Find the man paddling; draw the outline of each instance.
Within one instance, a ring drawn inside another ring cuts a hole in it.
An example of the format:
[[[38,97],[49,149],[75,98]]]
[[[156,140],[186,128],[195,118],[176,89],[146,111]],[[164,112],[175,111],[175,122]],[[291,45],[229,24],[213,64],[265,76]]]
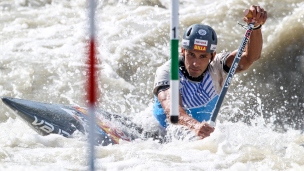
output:
[[[194,24],[187,28],[183,35],[180,62],[179,63],[179,77],[180,83],[179,92],[180,96],[179,115],[179,119],[177,124],[193,131],[195,135],[202,139],[209,136],[215,129],[206,122],[210,120],[210,117],[222,88],[225,79],[238,50],[216,54],[217,38],[216,32],[210,26],[201,24]],[[266,21],[267,17],[267,12],[259,6],[252,5],[249,10],[252,14],[252,18],[244,17],[244,21],[248,23],[254,22],[254,28],[243,53],[236,72],[246,71],[254,62],[260,58],[263,42],[261,28]],[[153,92],[155,96],[155,100],[153,108],[154,117],[157,119],[161,126],[165,128],[169,125],[168,118],[170,118],[170,60],[157,69],[155,79]]]

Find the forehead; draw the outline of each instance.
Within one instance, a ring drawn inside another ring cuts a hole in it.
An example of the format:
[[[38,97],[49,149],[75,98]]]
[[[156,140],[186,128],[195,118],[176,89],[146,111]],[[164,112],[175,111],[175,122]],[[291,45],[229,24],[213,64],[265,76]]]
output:
[[[193,53],[197,55],[207,55],[210,53],[200,51],[198,50],[191,50],[185,49],[185,52],[188,53]]]

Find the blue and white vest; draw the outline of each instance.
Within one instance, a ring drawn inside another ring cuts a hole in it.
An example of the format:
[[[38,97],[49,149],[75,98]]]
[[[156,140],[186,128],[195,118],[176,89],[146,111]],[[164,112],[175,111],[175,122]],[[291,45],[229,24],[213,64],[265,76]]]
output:
[[[224,69],[225,62],[230,53],[230,52],[218,53],[213,60],[209,65],[207,69],[203,78],[198,81],[192,81],[186,77],[187,73],[180,65],[179,75],[180,79],[180,93],[182,100],[182,106],[188,115],[192,116],[195,119],[200,122],[205,121],[209,121],[213,110],[216,104],[218,97],[223,85],[224,80],[229,72],[229,68]],[[158,121],[163,127],[167,127],[166,119],[166,115],[157,97],[156,97],[159,86],[170,86],[170,61],[168,61],[158,68],[156,72],[153,92],[155,96],[154,99],[153,114]]]
[[[199,82],[195,82],[190,80],[185,77],[181,71],[179,71],[180,81],[180,92],[182,100],[182,105],[187,114],[195,119],[200,122],[210,120],[211,114],[214,108],[218,98],[213,82],[210,75],[209,71],[206,72],[204,78]],[[157,97],[155,95],[154,100],[155,100],[153,108],[153,113],[155,117],[162,126],[165,127],[167,126],[166,121],[166,115]]]

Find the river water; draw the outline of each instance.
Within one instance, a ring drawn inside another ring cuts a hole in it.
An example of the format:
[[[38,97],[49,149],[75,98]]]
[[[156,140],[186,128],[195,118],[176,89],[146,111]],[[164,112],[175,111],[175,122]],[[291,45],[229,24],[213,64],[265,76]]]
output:
[[[166,144],[160,144],[152,140],[128,142],[104,147],[100,146],[96,147],[96,170],[174,170],[178,171],[191,170],[230,170],[234,171],[263,170],[304,170],[304,137],[302,133],[304,129],[303,119],[304,107],[303,88],[304,78],[304,2],[300,0],[228,0],[224,1],[218,0],[180,0],[180,37],[187,26],[196,23],[210,24],[216,31],[219,39],[218,52],[237,49],[245,31],[236,22],[242,22],[242,11],[252,4],[262,5],[268,12],[268,22],[262,27],[264,43],[261,59],[247,71],[235,76],[221,109],[215,132],[208,138],[192,142],[176,140]],[[88,37],[88,16],[86,0],[0,0],[0,96],[6,96],[26,99],[49,103],[74,104],[85,106],[85,67]],[[169,43],[170,11],[170,1],[164,0],[108,0],[99,2],[96,13],[99,69],[98,73],[100,96],[98,100],[98,106],[110,112],[121,113],[144,127],[157,126],[151,112],[153,99],[152,92],[155,69],[169,59],[170,50]],[[76,133],[73,138],[65,138],[58,135],[40,136],[19,119],[0,101],[0,170],[87,170],[87,142],[83,135]]]

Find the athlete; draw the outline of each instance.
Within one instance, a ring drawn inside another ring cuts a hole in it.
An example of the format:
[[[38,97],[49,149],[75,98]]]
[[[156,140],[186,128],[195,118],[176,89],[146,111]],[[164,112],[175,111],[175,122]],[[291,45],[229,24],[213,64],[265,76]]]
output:
[[[180,82],[179,91],[180,96],[179,115],[179,119],[177,124],[185,127],[195,133],[195,135],[202,139],[209,136],[215,129],[207,123],[210,119],[211,113],[214,108],[224,82],[238,50],[216,54],[217,38],[216,32],[210,26],[202,24],[193,24],[184,33],[182,41],[181,54],[179,65],[179,78]],[[254,28],[252,32],[236,71],[238,73],[247,69],[256,61],[260,58],[263,42],[261,28],[266,21],[267,17],[267,12],[259,6],[251,5],[249,10],[252,14],[252,18],[244,17],[244,21],[248,23],[255,23]],[[157,69],[155,79],[153,92],[155,96],[155,100],[153,108],[153,112],[154,116],[158,121],[162,127],[166,128],[169,124],[168,119],[170,115],[170,61],[168,61]]]

